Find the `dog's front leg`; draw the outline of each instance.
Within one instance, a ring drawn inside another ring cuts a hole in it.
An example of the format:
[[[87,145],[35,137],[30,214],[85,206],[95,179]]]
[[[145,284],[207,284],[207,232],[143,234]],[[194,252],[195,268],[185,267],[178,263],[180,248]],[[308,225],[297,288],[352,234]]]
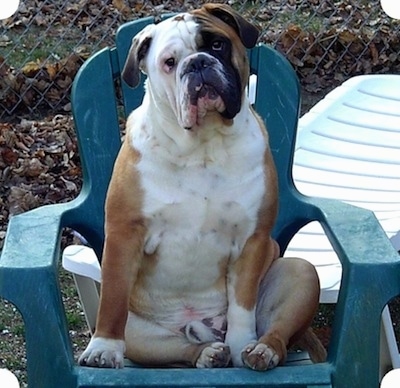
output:
[[[136,270],[136,263],[132,262],[133,249],[124,249],[124,245],[119,245],[115,237],[111,235],[107,238],[104,253],[102,266],[102,284],[99,309],[97,319],[96,330],[86,350],[81,356],[80,361],[81,365],[117,368],[122,368],[125,348],[124,332],[128,313],[129,297]],[[135,244],[135,238],[131,236],[123,237],[128,233],[121,230],[118,234],[118,238],[124,238],[126,242],[131,241],[131,244]],[[140,231],[136,232],[130,231],[135,234],[139,234]]]
[[[243,366],[242,352],[248,345],[257,341],[256,330],[256,308],[259,284],[261,280],[273,261],[278,255],[278,248],[276,242],[261,232],[256,232],[248,239],[240,256],[232,262],[229,268],[227,283],[228,299],[228,306],[227,319],[228,325],[225,343],[230,347],[233,365],[236,366]]]
[[[136,156],[133,150],[128,147],[125,142],[117,159],[107,195],[105,220],[105,242],[102,263],[102,279],[99,310],[97,315],[96,330],[87,348],[78,360],[81,365],[117,368],[123,367],[123,360],[125,349],[124,333],[128,314],[129,300],[132,286],[136,279],[141,260],[142,260],[145,230],[145,223],[141,211],[141,194],[138,173],[134,167]]]

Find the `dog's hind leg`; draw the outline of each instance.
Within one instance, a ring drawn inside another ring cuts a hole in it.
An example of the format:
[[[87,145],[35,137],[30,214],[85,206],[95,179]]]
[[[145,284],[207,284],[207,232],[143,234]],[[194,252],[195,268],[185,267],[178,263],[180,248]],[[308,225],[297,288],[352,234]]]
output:
[[[230,358],[229,347],[221,342],[212,341],[204,343],[197,343],[188,339],[185,333],[177,333],[153,322],[149,321],[130,313],[128,319],[125,332],[126,346],[126,356],[134,362],[148,366],[184,366],[202,368],[224,367],[228,365]]]
[[[287,353],[287,347],[301,337],[307,330],[318,307],[319,299],[319,285],[318,276],[313,266],[305,260],[293,258],[281,258],[274,262],[265,276],[260,285],[256,312],[258,341],[248,345],[242,352],[242,359],[245,365],[252,369],[261,370],[269,369],[284,361]],[[317,360],[323,359],[325,355],[312,355]],[[321,344],[319,349],[323,354],[325,351]]]

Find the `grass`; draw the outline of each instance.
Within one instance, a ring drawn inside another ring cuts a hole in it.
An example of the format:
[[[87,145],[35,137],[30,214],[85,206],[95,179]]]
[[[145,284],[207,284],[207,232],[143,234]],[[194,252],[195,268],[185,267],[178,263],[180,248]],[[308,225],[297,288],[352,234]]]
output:
[[[0,298],[0,368],[7,368],[15,373],[22,387],[26,386],[26,359],[24,333],[24,326],[21,314],[19,312],[12,304]]]
[[[76,47],[76,43],[82,33],[79,29],[75,28],[69,27],[68,35],[61,40],[59,35],[46,35],[42,28],[33,25],[22,34],[17,29],[11,29],[6,33],[10,42],[10,46],[14,46],[14,49],[8,51],[6,55],[6,60],[16,68],[22,68],[25,64],[29,62],[58,60],[65,58],[73,52]]]

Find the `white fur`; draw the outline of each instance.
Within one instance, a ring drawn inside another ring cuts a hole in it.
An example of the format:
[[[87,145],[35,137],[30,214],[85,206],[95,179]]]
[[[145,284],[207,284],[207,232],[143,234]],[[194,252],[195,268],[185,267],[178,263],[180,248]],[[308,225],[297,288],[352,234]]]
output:
[[[228,323],[228,329],[226,335],[225,343],[230,347],[232,360],[234,366],[239,367],[243,366],[242,353],[245,348],[250,344],[255,343],[257,339],[256,333],[255,314],[255,310],[247,310],[237,304],[234,298],[232,296],[229,300],[229,304],[227,317]]]
[[[197,51],[196,40],[198,25],[190,14],[183,14],[184,21],[171,18],[156,26],[157,32],[152,34],[152,41],[150,49],[147,54],[143,70],[148,76],[150,81],[147,85],[147,90],[148,96],[152,101],[152,105],[157,107],[163,114],[163,118],[168,120],[159,122],[165,127],[169,123],[178,121],[183,128],[184,117],[186,113],[183,108],[180,96],[177,92],[176,84],[178,80],[183,60]],[[179,64],[172,74],[167,74],[164,67],[164,62],[170,58],[174,58]]]

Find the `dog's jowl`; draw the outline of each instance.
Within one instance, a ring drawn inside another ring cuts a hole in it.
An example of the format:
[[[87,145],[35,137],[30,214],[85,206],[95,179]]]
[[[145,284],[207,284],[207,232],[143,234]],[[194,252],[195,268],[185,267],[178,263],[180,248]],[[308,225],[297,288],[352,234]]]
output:
[[[258,30],[227,6],[208,4],[198,10],[177,15],[156,25],[149,25],[134,38],[122,75],[124,82],[133,87],[137,86],[141,72],[147,75],[146,90],[142,105],[131,113],[127,121],[127,135],[116,161],[106,200],[105,243],[102,262],[102,285],[96,332],[79,360],[82,365],[120,368],[125,357],[142,365],[210,367],[243,366],[258,370],[266,370],[284,362],[288,346],[299,339],[311,341],[310,353],[316,362],[324,358],[324,350],[308,328],[318,305],[319,293],[318,277],[313,267],[301,259],[279,258],[279,246],[270,236],[276,217],[278,201],[276,172],[269,147],[267,130],[249,103],[245,91],[249,75],[246,48],[253,48],[258,38]]]

